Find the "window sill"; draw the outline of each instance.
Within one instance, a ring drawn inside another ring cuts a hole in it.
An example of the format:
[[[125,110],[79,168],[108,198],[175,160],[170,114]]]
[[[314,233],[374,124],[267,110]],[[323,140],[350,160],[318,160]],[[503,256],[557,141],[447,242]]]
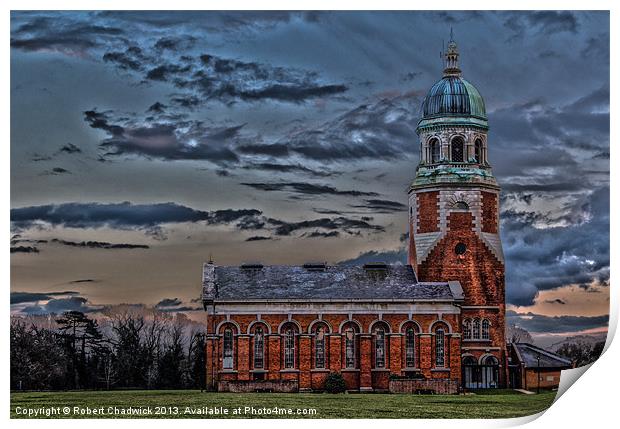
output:
[[[281,373],[298,373],[301,372],[297,369],[284,369],[279,371]]]
[[[330,371],[329,369],[323,368],[314,368],[310,370],[310,371],[314,373],[329,373]]]
[[[390,369],[386,368],[373,368],[372,367],[371,372],[390,372]]]
[[[263,369],[254,369],[249,371],[251,372],[249,373],[267,373],[270,371]]]
[[[218,371],[218,373],[223,374],[235,374],[239,372],[236,370],[228,369],[224,369],[226,370],[222,370]]]
[[[493,342],[489,339],[464,339],[461,341],[468,343],[490,343]]]
[[[361,371],[359,369],[351,368],[345,368],[340,370],[342,371],[340,372],[357,372]]]
[[[450,372],[450,368],[433,368],[432,370],[431,368],[431,372]]]
[[[421,370],[420,368],[416,368],[413,367],[409,368],[401,368],[401,371],[404,372],[420,372]]]

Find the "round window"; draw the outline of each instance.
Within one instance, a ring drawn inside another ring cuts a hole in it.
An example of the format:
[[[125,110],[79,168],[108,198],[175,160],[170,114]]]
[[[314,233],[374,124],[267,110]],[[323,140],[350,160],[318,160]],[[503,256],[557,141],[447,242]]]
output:
[[[463,243],[458,243],[455,247],[455,252],[457,255],[461,255],[465,253],[467,249],[466,245]]]

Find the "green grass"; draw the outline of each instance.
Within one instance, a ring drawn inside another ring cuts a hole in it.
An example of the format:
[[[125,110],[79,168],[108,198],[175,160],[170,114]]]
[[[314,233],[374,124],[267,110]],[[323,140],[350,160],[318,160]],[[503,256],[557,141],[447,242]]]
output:
[[[151,418],[232,418],[236,417],[251,418],[403,418],[505,418],[531,415],[544,410],[550,406],[555,396],[555,392],[544,392],[534,395],[526,395],[514,392],[501,391],[496,394],[486,392],[482,395],[429,395],[373,394],[262,394],[202,393],[198,391],[103,391],[11,393],[11,418],[21,418],[26,416],[17,414],[18,407],[31,410],[54,407],[60,409],[60,414],[49,418],[111,418],[128,417],[121,415],[75,415],[73,407],[107,408],[150,407],[152,414],[141,416]],[[244,407],[253,407],[257,409],[278,407],[291,410],[314,408],[317,414],[311,415],[254,414],[244,413]],[[186,407],[193,408],[212,407],[222,407],[229,410],[229,415],[198,415],[187,413]],[[166,408],[167,414],[155,414],[157,407],[177,407],[178,414],[170,414],[170,409]],[[233,415],[233,410],[241,407],[241,415]],[[70,407],[70,414],[64,414],[63,407]]]

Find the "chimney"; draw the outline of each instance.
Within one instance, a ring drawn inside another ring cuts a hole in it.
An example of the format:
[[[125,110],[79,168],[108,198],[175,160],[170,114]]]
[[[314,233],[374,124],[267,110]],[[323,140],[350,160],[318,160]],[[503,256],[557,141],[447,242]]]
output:
[[[217,290],[215,270],[216,266],[214,262],[211,260],[208,262],[203,264],[202,283],[202,294],[203,306],[206,308],[208,304],[211,304],[217,295]]]

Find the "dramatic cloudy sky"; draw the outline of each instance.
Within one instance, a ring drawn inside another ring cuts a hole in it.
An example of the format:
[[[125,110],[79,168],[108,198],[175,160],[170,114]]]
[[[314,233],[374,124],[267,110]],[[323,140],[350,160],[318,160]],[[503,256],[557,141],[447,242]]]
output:
[[[18,12],[11,15],[11,129],[12,311],[35,314],[73,309],[94,310],[121,303],[142,303],[172,310],[198,307],[201,263],[211,255],[219,265],[249,262],[296,264],[311,260],[353,263],[366,260],[405,261],[406,191],[419,159],[415,131],[421,100],[430,86],[441,77],[442,64],[439,53],[452,25],[460,49],[464,76],[478,87],[486,101],[490,124],[490,159],[502,188],[502,234],[507,262],[507,296],[510,320],[536,334],[595,332],[606,328],[609,298],[609,15],[603,12],[532,12],[290,13],[102,12]]]

